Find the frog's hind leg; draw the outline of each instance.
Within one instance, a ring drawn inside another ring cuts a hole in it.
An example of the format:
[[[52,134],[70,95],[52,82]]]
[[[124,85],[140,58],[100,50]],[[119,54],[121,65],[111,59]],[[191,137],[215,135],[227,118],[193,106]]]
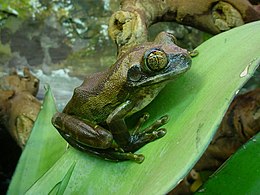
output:
[[[72,115],[68,115],[65,113],[56,113],[52,118],[52,123],[62,136],[67,138],[68,143],[70,139],[72,139],[83,145],[89,146],[90,147],[102,149],[106,149],[111,147],[113,143],[113,137],[111,133],[107,130],[98,125],[83,120],[78,118],[77,117]]]
[[[112,134],[107,130],[98,125],[93,124],[87,121],[85,121],[74,116],[68,115],[65,113],[57,113],[52,117],[52,122],[55,127],[61,135],[69,144],[75,148],[88,153],[94,154],[103,158],[115,161],[132,160],[138,163],[140,163],[144,160],[144,156],[140,154],[126,153],[121,149],[114,143]]]
[[[144,160],[144,156],[141,154],[126,153],[121,151],[116,151],[116,150],[111,148],[109,149],[98,149],[89,147],[80,143],[72,138],[67,134],[61,133],[60,131],[60,133],[65,140],[71,145],[75,148],[83,152],[89,153],[90,154],[95,155],[102,158],[106,160],[116,161],[120,161],[131,160],[137,163],[142,163]]]

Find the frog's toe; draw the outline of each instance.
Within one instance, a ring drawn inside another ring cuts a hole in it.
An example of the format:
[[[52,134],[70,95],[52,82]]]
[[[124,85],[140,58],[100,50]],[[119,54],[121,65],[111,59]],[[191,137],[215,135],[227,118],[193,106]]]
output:
[[[123,147],[124,151],[131,152],[137,151],[137,150],[145,145],[158,139],[163,137],[166,133],[166,129],[162,128],[158,129],[157,129],[151,132],[143,132],[139,134],[133,135],[131,138],[131,143],[127,146]]]
[[[150,133],[146,133],[144,134],[142,139],[148,143],[160,138],[162,138],[167,132],[165,128],[159,128],[161,129],[157,129]]]
[[[190,56],[193,57],[197,56],[199,53],[197,50],[191,50],[193,51],[189,51]]]
[[[137,154],[127,153],[130,154],[128,159],[140,164],[141,163],[143,162],[145,158],[144,155],[140,154]]]
[[[146,133],[151,133],[155,131],[158,131],[160,127],[164,125],[168,122],[169,118],[169,116],[167,115],[165,115],[163,116],[157,120],[151,125],[145,129],[144,130],[143,132]]]
[[[107,159],[111,159],[117,161],[119,161],[130,160],[140,164],[141,163],[143,162],[145,158],[144,155],[140,154],[136,154],[129,152],[111,152],[110,150],[110,153],[107,153],[103,155],[106,156]]]
[[[148,120],[150,116],[149,113],[144,113],[142,117],[140,117],[134,129],[133,134],[138,134],[140,132],[141,128],[146,121]]]
[[[154,135],[155,133],[156,139],[163,137],[167,132],[168,131],[164,128],[160,128],[162,129],[159,129],[153,132]]]
[[[145,133],[140,134],[137,142],[149,143],[163,137],[167,132],[165,128],[160,128],[148,133],[147,132]]]
[[[141,128],[145,122],[149,119],[150,115],[147,113],[145,113],[141,118],[140,116],[138,123],[137,123],[135,128],[133,132],[132,131],[132,135],[146,133],[152,133],[154,131],[159,129],[159,128],[167,123],[169,119],[169,116],[167,115],[162,116],[162,117],[157,120],[151,125],[143,130],[141,130]]]

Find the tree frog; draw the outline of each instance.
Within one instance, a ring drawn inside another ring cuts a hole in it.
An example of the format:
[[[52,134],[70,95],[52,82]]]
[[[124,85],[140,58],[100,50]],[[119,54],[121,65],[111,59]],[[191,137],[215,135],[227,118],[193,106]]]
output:
[[[122,54],[115,63],[106,71],[94,74],[86,78],[80,87],[75,88],[73,96],[61,113],[57,113],[52,117],[52,122],[63,138],[72,146],[78,149],[101,157],[107,160],[121,161],[124,160],[131,160],[140,163],[144,161],[144,155],[134,153],[140,148],[148,143],[160,138],[166,134],[166,130],[162,127],[168,120],[168,116],[166,115],[157,120],[150,126],[144,129],[140,128],[149,116],[145,114],[139,120],[133,131],[129,131],[125,121],[126,118],[140,110],[150,103],[165,86],[168,82],[187,71],[191,66],[191,58],[188,51],[177,46],[174,42],[175,38],[171,34],[164,32],[160,32],[153,42],[147,42],[133,48],[126,53]]]

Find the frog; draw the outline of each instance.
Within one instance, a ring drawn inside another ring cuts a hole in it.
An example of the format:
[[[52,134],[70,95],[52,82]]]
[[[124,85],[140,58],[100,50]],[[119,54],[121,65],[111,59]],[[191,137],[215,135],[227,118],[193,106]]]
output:
[[[72,97],[65,107],[62,112],[57,112],[52,118],[52,124],[58,131],[63,138],[73,147],[81,151],[98,156],[106,160],[117,161],[131,160],[137,163],[142,163],[146,157],[142,154],[137,154],[136,151],[147,144],[163,137],[167,131],[163,126],[168,122],[169,116],[166,114],[147,127],[143,129],[144,123],[149,119],[149,114],[145,113],[139,119],[135,127],[131,130],[126,123],[126,119],[141,110],[149,104],[169,82],[175,79],[190,69],[192,60],[188,51],[180,47],[175,44],[175,37],[170,33],[163,31],[157,35],[154,41],[148,41],[139,45],[135,46],[119,56],[116,62],[106,70],[91,75],[86,77],[80,86],[75,88]]]

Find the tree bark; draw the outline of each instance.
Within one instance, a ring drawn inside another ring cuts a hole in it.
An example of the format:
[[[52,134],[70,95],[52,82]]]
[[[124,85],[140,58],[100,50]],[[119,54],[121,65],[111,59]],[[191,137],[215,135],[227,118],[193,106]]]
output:
[[[119,52],[126,50],[128,48],[141,43],[147,41],[147,33],[149,26],[155,23],[165,21],[174,21],[186,25],[192,26],[198,29],[214,34],[216,34],[244,24],[245,23],[260,19],[260,4],[256,2],[252,4],[247,0],[195,0],[197,1],[189,0],[122,0],[121,5],[121,10],[114,13],[111,17],[109,24],[109,34],[118,46]]]

